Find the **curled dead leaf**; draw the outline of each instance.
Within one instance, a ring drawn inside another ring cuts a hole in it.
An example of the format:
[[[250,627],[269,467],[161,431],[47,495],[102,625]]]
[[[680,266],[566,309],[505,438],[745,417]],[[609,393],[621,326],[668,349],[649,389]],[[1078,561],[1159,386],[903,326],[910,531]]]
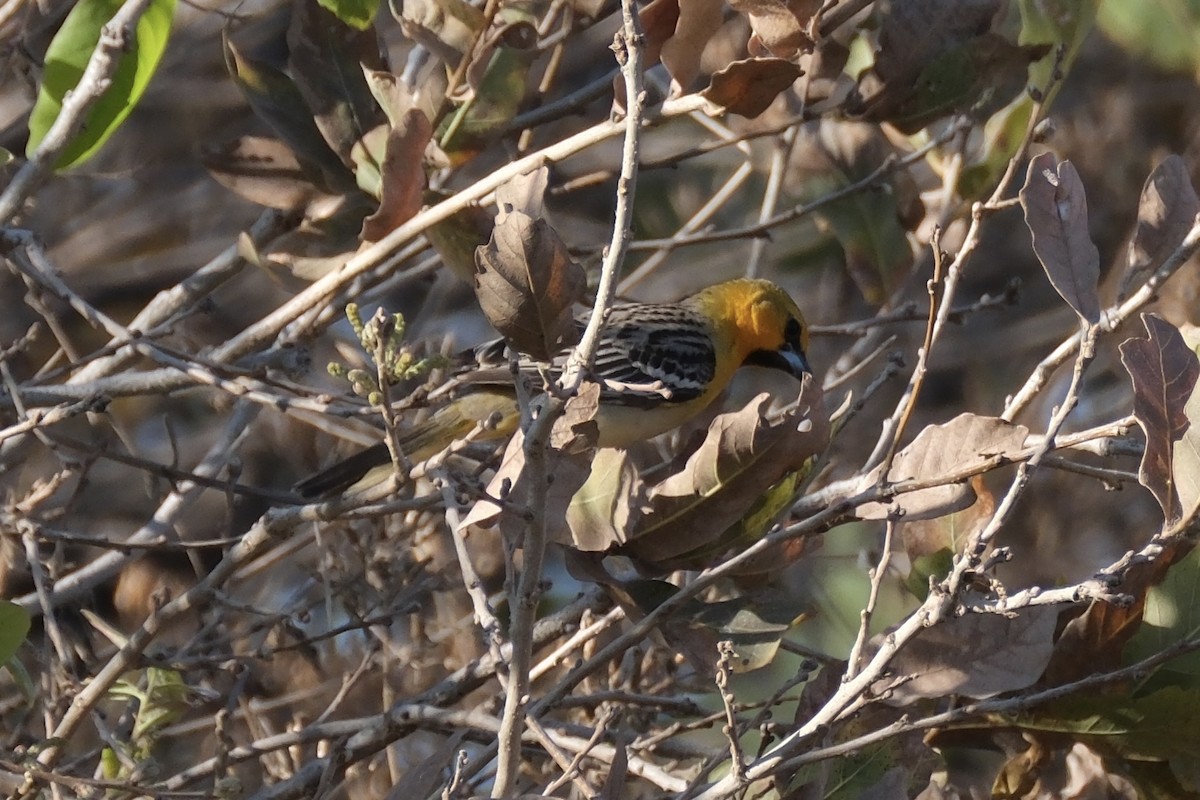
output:
[[[1135,233],[1129,245],[1127,268],[1120,295],[1124,296],[1134,283],[1159,267],[1171,252],[1177,248],[1193,225],[1200,210],[1200,201],[1192,184],[1186,163],[1180,156],[1172,154],[1157,165],[1148,177],[1143,187],[1139,204]]]
[[[905,550],[911,558],[934,554],[946,548],[955,553],[962,551],[964,545],[991,517],[995,510],[995,498],[985,485],[981,475],[974,475],[969,482],[972,492],[977,499],[972,505],[965,509],[937,519],[919,520],[903,523],[899,529]]]
[[[821,0],[731,0],[730,5],[733,9],[746,15],[754,32],[750,49],[752,54],[769,54],[777,57],[791,59],[796,57],[799,52],[809,49],[813,43],[808,31],[809,24],[822,5]]]
[[[546,212],[544,198],[549,182],[549,169],[545,166],[520,175],[507,182],[496,190],[496,204],[498,208],[497,222],[502,222],[506,215],[512,211],[517,211],[534,218],[543,218]]]
[[[1134,393],[1134,415],[1145,434],[1146,443],[1139,471],[1139,482],[1150,490],[1162,508],[1168,523],[1177,520],[1181,514],[1174,471],[1176,445],[1192,427],[1187,412],[1188,403],[1200,376],[1200,361],[1186,343],[1176,327],[1154,315],[1142,314],[1142,320],[1147,332],[1147,338],[1131,338],[1120,344],[1121,361],[1131,377]]]
[[[380,205],[376,212],[363,221],[362,240],[371,242],[378,241],[415,215],[421,209],[426,182],[423,164],[423,155],[432,135],[432,126],[424,112],[416,108],[410,108],[401,117],[400,124],[392,128],[388,134],[384,159],[380,167]]]
[[[711,423],[704,441],[682,467],[650,488],[627,529],[614,535],[627,542],[622,551],[649,563],[661,563],[703,549],[721,537],[753,508],[761,495],[786,475],[805,468],[810,458],[823,451],[830,432],[820,390],[810,378],[805,379],[800,398],[792,410],[773,420],[766,415],[767,394],[759,395],[741,410],[720,415]]]
[[[555,448],[547,448],[545,455],[545,475],[532,475],[527,467],[524,432],[518,430],[507,445],[500,466],[490,481],[486,490],[488,497],[506,500],[503,505],[487,498],[477,501],[460,523],[460,528],[468,535],[482,533],[485,529],[498,528],[508,537],[520,537],[528,524],[530,488],[533,480],[547,480],[544,508],[538,510],[546,521],[549,541],[563,541],[567,538],[563,523],[570,500],[587,479],[590,469],[590,452],[569,453]]]
[[[963,413],[943,425],[929,425],[906,447],[895,456],[887,478],[889,483],[912,480],[929,481],[961,475],[999,463],[1005,456],[1021,449],[1028,434],[1028,429],[999,418]],[[859,506],[858,516],[863,519],[901,518],[906,521],[931,519],[965,509],[975,501],[975,495],[964,477],[957,481],[898,495],[892,504],[873,502]],[[864,486],[880,482],[882,466],[872,471],[864,480]]]
[[[922,698],[942,699],[952,695],[982,698],[1029,687],[1039,680],[1054,651],[1054,636],[1059,610],[1053,606],[1025,607],[1012,616],[997,614],[971,614],[949,619],[922,631],[900,651],[889,666],[896,678],[876,685],[876,690],[887,693],[889,704],[906,705]],[[968,592],[965,598],[968,602],[973,598]]]
[[[778,58],[754,58],[733,62],[713,75],[709,86],[700,93],[703,97],[733,113],[749,118],[755,118],[764,112],[781,92],[786,91],[804,72],[792,62]]]
[[[689,91],[700,71],[702,54],[707,43],[720,29],[723,24],[724,8],[723,0],[677,0],[679,7],[678,21],[671,36],[664,41],[661,48],[660,57],[662,63],[672,78],[671,89],[672,96]]]
[[[1086,323],[1095,325],[1100,321],[1099,280],[1099,252],[1089,235],[1086,197],[1082,183],[1074,166],[1068,161],[1057,163],[1053,153],[1043,153],[1030,161],[1025,184],[1019,194],[1027,225],[1033,237],[1033,249],[1055,289]]]
[[[498,217],[489,243],[476,251],[476,294],[483,312],[491,324],[518,350],[538,360],[548,361],[565,347],[574,343],[578,334],[572,308],[582,297],[586,281],[582,267],[570,258],[566,245],[545,220],[514,210]]]

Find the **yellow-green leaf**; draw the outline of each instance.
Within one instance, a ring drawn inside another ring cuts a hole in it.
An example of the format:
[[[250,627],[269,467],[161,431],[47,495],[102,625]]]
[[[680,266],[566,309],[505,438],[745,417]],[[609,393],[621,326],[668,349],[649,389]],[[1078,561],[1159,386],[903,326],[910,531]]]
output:
[[[59,157],[56,168],[65,169],[87,160],[102,146],[125,119],[141,97],[154,73],[167,44],[177,0],[150,0],[149,6],[137,23],[128,51],[121,55],[110,85],[88,114],[81,130]],[[32,157],[61,112],[65,96],[76,88],[106,25],[121,7],[121,0],[81,0],[69,14],[47,50],[42,85],[29,122],[30,133],[26,153]]]
[[[23,607],[6,600],[0,599],[0,665],[4,664],[10,660],[17,651],[27,635],[31,625],[30,615]]]

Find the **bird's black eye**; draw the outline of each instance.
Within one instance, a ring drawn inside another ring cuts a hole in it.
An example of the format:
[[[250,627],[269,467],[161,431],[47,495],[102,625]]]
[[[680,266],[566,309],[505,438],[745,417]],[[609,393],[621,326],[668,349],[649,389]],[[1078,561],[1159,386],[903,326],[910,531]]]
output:
[[[784,334],[785,341],[790,343],[799,341],[801,332],[801,324],[795,317],[790,317],[785,325]]]

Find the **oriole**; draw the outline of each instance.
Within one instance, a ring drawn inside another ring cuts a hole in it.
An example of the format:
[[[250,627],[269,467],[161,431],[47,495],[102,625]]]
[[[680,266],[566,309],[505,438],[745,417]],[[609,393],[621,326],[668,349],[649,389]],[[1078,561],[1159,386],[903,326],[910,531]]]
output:
[[[737,369],[748,363],[783,370],[798,378],[811,371],[805,355],[809,330],[798,307],[786,292],[768,280],[736,279],[711,286],[673,304],[632,303],[615,306],[606,321],[589,378],[601,386],[599,409],[596,416],[599,447],[624,447],[675,428],[703,410],[727,387]],[[490,418],[500,421],[479,438],[502,439],[516,430],[520,417],[507,361],[498,360],[504,355],[503,339],[475,348],[473,366],[457,378],[459,395],[423,422],[400,434],[399,446],[413,463],[428,459]],[[296,484],[295,490],[304,498],[326,497],[352,486],[377,467],[390,464],[389,448],[380,443]],[[534,370],[537,365],[521,362],[522,369]]]

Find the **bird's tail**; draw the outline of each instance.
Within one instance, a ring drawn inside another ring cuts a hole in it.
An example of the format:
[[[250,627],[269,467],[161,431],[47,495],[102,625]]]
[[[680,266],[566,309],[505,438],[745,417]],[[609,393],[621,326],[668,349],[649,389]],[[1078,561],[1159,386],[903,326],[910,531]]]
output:
[[[478,438],[482,441],[494,440],[506,437],[516,430],[519,420],[519,411],[514,397],[508,392],[481,390],[462,395],[441,408],[426,420],[400,433],[398,443],[405,456],[413,463],[425,461],[451,445],[454,441],[468,436],[477,427],[493,419],[497,424],[482,431]],[[353,487],[360,491],[385,480],[391,473],[391,458],[386,444],[377,444],[353,455],[297,483],[293,489],[302,498],[310,500],[332,496]]]

